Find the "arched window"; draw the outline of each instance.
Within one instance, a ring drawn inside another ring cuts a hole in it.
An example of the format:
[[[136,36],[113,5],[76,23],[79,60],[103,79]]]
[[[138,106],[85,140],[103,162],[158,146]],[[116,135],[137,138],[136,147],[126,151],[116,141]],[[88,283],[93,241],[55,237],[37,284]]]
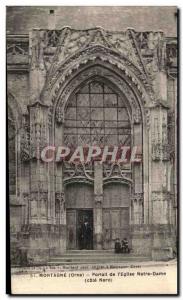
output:
[[[131,145],[131,128],[128,109],[122,96],[119,94],[112,88],[100,81],[94,80],[81,87],[69,100],[65,115],[64,134],[64,144],[68,146],[75,146],[97,145],[101,146],[106,145]]]

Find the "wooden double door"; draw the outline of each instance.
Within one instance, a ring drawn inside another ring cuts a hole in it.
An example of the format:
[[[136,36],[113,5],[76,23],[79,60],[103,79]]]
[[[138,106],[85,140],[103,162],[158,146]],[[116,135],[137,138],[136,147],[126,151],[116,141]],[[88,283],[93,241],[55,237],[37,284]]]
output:
[[[93,209],[67,209],[67,249],[73,250],[76,249],[86,249],[90,250],[95,249],[93,238],[94,226],[97,225],[93,223]],[[123,207],[125,208],[103,209],[103,217],[102,215],[103,223],[102,233],[103,239],[103,249],[113,249],[114,247],[115,239],[118,238],[121,240],[126,237],[130,241],[129,235],[130,237],[129,226],[129,207]],[[89,230],[86,236],[84,238],[83,227],[86,222],[88,222]]]
[[[78,249],[83,249],[92,250],[93,248],[93,209],[68,209],[67,212],[67,249],[73,249],[71,250]]]
[[[89,249],[87,250],[97,249],[94,233],[99,225],[94,223],[96,222],[102,223],[102,229],[103,249],[114,249],[115,238],[119,238],[121,240],[126,237],[130,241],[130,233],[129,229],[130,219],[130,196],[129,189],[127,186],[116,184],[107,185],[104,189],[103,200],[101,209],[102,211],[102,220],[93,215],[96,213],[94,205],[94,193],[93,186],[77,183],[69,186],[66,190],[66,208],[67,214],[66,218],[67,234],[67,249]],[[86,219],[89,224],[88,240],[83,241],[83,225]]]

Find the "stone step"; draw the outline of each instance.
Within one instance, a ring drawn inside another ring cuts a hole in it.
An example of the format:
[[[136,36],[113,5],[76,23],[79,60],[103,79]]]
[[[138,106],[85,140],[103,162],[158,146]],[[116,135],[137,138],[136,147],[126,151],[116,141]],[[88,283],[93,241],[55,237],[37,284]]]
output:
[[[111,253],[107,255],[103,251],[103,256],[102,254],[86,255],[88,254],[83,255],[79,254],[76,255],[69,253],[64,254],[60,256],[56,256],[52,257],[48,263],[50,265],[55,265],[74,264],[96,264],[109,263],[128,262],[135,262],[150,261],[150,258],[148,257],[139,256],[130,254],[117,254]]]
[[[97,253],[95,254],[100,253],[114,253],[114,250],[113,249],[105,250],[100,249],[102,250],[91,250],[81,249],[79,250],[68,250],[65,252],[63,253],[65,254],[70,253],[74,254],[73,253],[75,254],[80,253],[82,252],[83,253]]]
[[[67,257],[105,257],[103,256],[107,257],[111,257],[111,256],[113,257],[115,255],[121,256],[122,255],[129,255],[127,254],[122,254],[106,253],[99,253],[95,254],[89,253],[84,253],[80,252],[82,253],[72,254],[74,253],[69,253],[62,255],[58,255],[58,257],[64,257],[62,256]],[[56,256],[57,258],[57,255]]]
[[[114,251],[115,250],[110,249],[112,250],[68,250],[59,256],[68,255],[116,255]],[[131,253],[133,253],[132,249],[130,252]]]
[[[81,258],[51,258],[50,262],[79,262],[84,261],[88,262],[88,261],[92,262],[103,261],[107,262],[112,261],[117,261],[115,262],[122,261],[133,261],[138,260],[136,261],[141,260],[141,261],[148,258],[140,257],[119,257],[113,258],[115,257],[107,258],[95,258],[97,257],[85,259],[80,257]]]
[[[74,261],[50,261],[46,264],[55,266],[58,265],[71,265],[88,264],[99,264],[97,265],[104,264],[111,264],[116,263],[114,264],[120,263],[124,263],[124,262],[128,263],[135,262],[141,263],[139,262],[146,262],[151,260],[148,258],[139,258],[141,259],[133,258],[135,259],[131,259],[115,260],[99,260],[95,261],[87,260],[88,261],[84,260],[78,261],[80,260]]]

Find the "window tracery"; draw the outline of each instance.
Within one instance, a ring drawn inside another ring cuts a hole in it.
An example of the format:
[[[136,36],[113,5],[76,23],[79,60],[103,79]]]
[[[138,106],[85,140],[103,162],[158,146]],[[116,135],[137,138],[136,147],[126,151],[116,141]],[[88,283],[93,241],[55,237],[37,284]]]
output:
[[[128,111],[124,99],[110,87],[102,82],[93,80],[85,85],[70,98],[65,114],[64,131],[64,144],[70,147],[94,145],[102,146],[106,145],[110,146],[117,145],[131,145],[131,126]]]

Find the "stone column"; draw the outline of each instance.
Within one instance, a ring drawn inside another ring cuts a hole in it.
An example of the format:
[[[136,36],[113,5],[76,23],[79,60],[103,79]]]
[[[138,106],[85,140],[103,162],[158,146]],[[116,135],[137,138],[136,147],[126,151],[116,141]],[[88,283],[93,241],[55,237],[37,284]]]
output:
[[[150,110],[149,108],[145,108],[144,111],[144,121],[142,133],[143,135],[143,151],[142,160],[143,174],[143,199],[144,197],[143,204],[143,221],[145,225],[148,225],[149,223],[149,139],[151,123],[151,117]]]
[[[65,195],[64,191],[63,174],[63,163],[61,162],[56,162],[55,165],[55,199],[59,204],[59,221],[57,218],[57,224],[59,232],[59,236],[58,241],[59,241],[57,253],[61,253],[66,251],[66,229],[67,231],[66,224],[66,212]],[[63,107],[58,107],[56,112],[55,119],[55,145],[57,150],[59,146],[64,146],[63,134],[64,126],[64,114]]]
[[[102,249],[102,244],[103,240],[102,235],[102,211],[103,191],[103,165],[99,163],[101,162],[96,161],[95,163],[94,161],[94,249]]]
[[[162,260],[172,258],[173,237],[173,233],[171,228],[170,211],[171,198],[168,189],[168,167],[170,163],[170,156],[168,140],[167,131],[167,106],[160,104],[151,110],[152,115],[152,137],[151,141],[152,145],[151,159],[152,163],[151,174],[151,189],[152,187],[151,197],[152,213],[153,241],[152,258],[155,260]]]
[[[65,196],[64,192],[57,192],[55,196],[55,201],[57,202],[58,206],[59,216],[58,223],[59,237],[58,242],[59,242],[57,246],[56,252],[57,254],[62,253],[66,251],[66,209],[65,200]]]
[[[36,263],[45,262],[48,260],[50,251],[50,244],[52,244],[50,240],[52,229],[51,230],[52,225],[50,201],[50,197],[48,164],[41,159],[41,153],[44,147],[49,144],[48,123],[48,106],[37,100],[35,103],[29,106],[30,122],[30,191],[29,216],[29,236],[28,259],[30,263]]]
[[[41,93],[45,83],[46,77],[46,68],[44,60],[44,50],[46,46],[46,41],[44,37],[45,35],[45,31],[43,30],[32,30],[29,35],[29,55],[30,59],[29,63],[30,63],[29,84],[30,87],[29,92],[30,100],[30,104],[32,104],[36,101],[39,101],[41,98]]]

